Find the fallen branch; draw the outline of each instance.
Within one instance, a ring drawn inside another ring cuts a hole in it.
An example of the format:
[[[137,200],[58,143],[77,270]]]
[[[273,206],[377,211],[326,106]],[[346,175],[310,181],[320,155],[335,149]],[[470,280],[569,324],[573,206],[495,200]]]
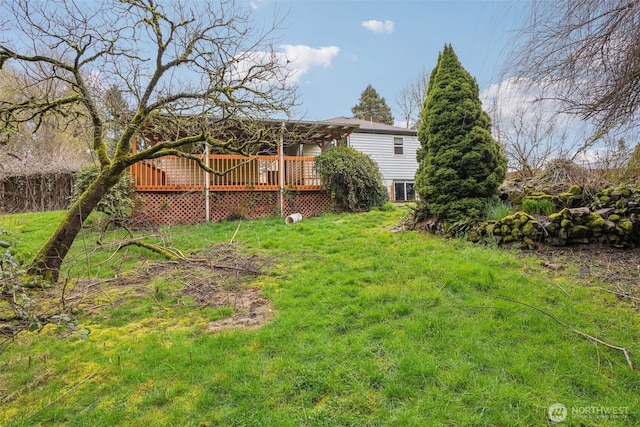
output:
[[[239,230],[242,223],[242,220],[240,220],[236,229],[230,240],[229,244],[232,244]]]
[[[110,243],[105,245],[101,244],[104,247],[113,246],[117,246],[116,252],[128,246],[132,245],[144,248],[161,255],[172,261],[179,261],[186,260],[186,258],[179,250],[175,249],[171,249],[161,246],[141,241],[145,237],[140,237],[138,238],[133,238],[126,240]]]
[[[185,257],[179,251],[160,246],[153,244],[148,243],[138,240],[131,240],[129,241],[121,242],[118,248],[118,250],[130,245],[133,245],[141,247],[164,256],[172,261],[176,261],[185,260]]]
[[[622,299],[629,299],[635,301],[640,301],[640,298],[635,297],[621,292],[615,291],[602,287],[595,286],[596,289],[599,289],[606,292],[611,293]]]
[[[233,270],[258,275],[262,272],[261,271],[257,269],[251,268],[248,266],[236,266],[221,264],[211,263],[208,265],[212,268],[222,269]]]
[[[522,305],[537,311],[546,316],[575,333],[595,343],[603,345],[609,348],[617,350],[622,352],[631,370],[633,370],[633,364],[630,358],[628,350],[626,348],[610,344],[590,335],[576,329],[549,313],[537,307],[524,302],[518,301],[507,297],[487,294],[486,295],[495,298],[500,299]]]

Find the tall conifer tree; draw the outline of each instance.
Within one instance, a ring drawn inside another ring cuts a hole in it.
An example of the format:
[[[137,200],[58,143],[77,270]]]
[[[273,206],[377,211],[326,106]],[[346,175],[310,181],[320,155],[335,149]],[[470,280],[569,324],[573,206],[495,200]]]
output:
[[[478,218],[487,200],[495,196],[499,185],[504,181],[506,173],[506,160],[497,141],[490,134],[490,118],[482,109],[477,81],[462,66],[451,45],[445,45],[431,74],[418,135],[421,146],[417,155],[419,166],[416,175],[416,191],[429,211],[443,220],[451,222]]]
[[[362,93],[358,104],[351,108],[355,118],[366,120],[372,120],[390,125],[394,125],[394,119],[392,115],[390,107],[386,103],[385,98],[380,96],[376,90],[369,84]]]

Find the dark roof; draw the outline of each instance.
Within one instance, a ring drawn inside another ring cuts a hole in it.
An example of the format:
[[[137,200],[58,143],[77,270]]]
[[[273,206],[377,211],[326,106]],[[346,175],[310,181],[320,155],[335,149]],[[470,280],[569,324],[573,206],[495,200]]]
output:
[[[416,136],[417,134],[417,130],[393,126],[382,123],[342,116],[322,121],[319,123],[337,123],[345,125],[357,125],[359,126],[352,132],[357,133],[389,134]]]

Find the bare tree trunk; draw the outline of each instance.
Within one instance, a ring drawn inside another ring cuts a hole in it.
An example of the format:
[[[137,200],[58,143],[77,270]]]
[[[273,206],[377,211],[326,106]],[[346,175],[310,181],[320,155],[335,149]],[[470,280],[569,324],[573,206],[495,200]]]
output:
[[[123,171],[113,168],[103,169],[99,176],[87,189],[70,208],[54,233],[42,247],[28,268],[28,273],[41,276],[54,284],[58,279],[62,263],[74,240],[80,231],[85,220],[101,199],[119,180]]]

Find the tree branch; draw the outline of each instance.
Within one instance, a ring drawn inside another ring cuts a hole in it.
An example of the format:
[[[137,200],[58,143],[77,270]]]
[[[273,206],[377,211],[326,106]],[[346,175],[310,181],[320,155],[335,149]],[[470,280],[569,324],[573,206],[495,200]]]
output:
[[[548,312],[530,304],[502,296],[486,294],[485,295],[493,298],[500,299],[514,303],[530,308],[548,317],[560,325],[585,338],[593,342],[594,343],[603,345],[609,348],[621,351],[624,355],[627,363],[632,371],[633,369],[633,364],[631,360],[627,349],[616,345],[612,345],[572,327]]]

